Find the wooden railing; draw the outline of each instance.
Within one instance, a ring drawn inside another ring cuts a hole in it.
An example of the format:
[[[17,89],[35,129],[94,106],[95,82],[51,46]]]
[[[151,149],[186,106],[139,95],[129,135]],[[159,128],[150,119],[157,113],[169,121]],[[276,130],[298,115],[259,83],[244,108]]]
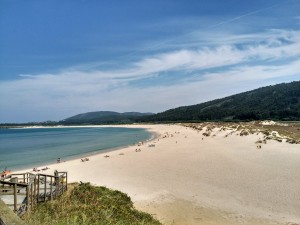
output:
[[[0,198],[15,212],[20,216],[28,210],[32,210],[34,206],[40,202],[51,200],[63,194],[68,188],[67,183],[67,172],[59,172],[55,171],[54,175],[42,174],[23,173],[19,174],[12,174],[0,180]]]

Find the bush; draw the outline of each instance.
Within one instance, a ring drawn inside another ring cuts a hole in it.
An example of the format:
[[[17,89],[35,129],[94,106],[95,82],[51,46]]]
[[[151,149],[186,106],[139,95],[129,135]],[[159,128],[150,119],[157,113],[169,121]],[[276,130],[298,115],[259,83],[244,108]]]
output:
[[[36,225],[40,224],[47,225],[83,225],[81,224],[90,225],[125,225],[129,224],[136,225],[157,225],[162,224],[156,220],[149,214],[136,210],[129,196],[119,191],[109,189],[105,187],[101,187],[93,186],[88,183],[83,183],[81,184],[77,184],[61,197],[55,200],[39,204],[35,210],[26,214],[24,220],[30,225]]]

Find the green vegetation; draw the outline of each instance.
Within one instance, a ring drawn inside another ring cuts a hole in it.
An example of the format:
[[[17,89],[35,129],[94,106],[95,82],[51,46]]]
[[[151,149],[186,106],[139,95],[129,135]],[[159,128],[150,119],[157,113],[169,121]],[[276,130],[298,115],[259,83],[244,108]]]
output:
[[[168,110],[157,114],[132,112],[121,113],[108,111],[90,112],[76,115],[58,122],[48,121],[39,123],[15,124],[0,124],[0,128],[6,128],[22,126],[27,126],[40,125],[44,126],[65,125],[115,124],[126,124],[138,122],[192,122],[215,121],[222,121],[229,122],[263,120],[288,121],[300,121],[300,81],[294,81],[296,82],[278,84],[278,85],[264,87],[250,91],[211,101],[191,106],[184,106]]]
[[[52,121],[47,121],[43,122],[36,122],[20,123],[4,123],[0,124],[0,129],[18,128],[24,127],[37,126],[42,126],[46,127],[47,126],[52,127],[50,126],[55,126],[59,125],[58,122]]]
[[[130,112],[121,113],[109,111],[100,111],[98,112],[90,112],[76,115],[61,121],[59,123],[64,125],[79,124],[99,124],[128,123],[132,123],[136,121],[136,119],[142,116],[152,115],[152,113],[148,113]]]
[[[24,221],[23,221],[5,204],[0,198],[0,223],[1,225],[4,224],[24,225]]]
[[[112,190],[105,187],[99,187],[93,186],[88,183],[86,183],[72,185],[66,194],[55,200],[39,204],[37,208],[32,212],[28,212],[24,217],[25,221],[30,225],[80,225],[84,224],[89,225],[147,225],[157,225],[162,224],[156,220],[149,214],[139,211],[135,209],[131,200],[127,195],[119,191]]]
[[[168,110],[164,112],[149,116],[140,118],[139,122],[165,122],[206,121],[240,121],[263,120],[269,120],[296,121],[300,120],[300,81],[280,84],[277,85],[265,87],[250,91],[234,95],[228,97],[190,106],[186,106]]]
[[[262,133],[265,139],[257,141],[257,143],[263,143],[265,144],[267,140],[275,140],[281,143],[285,138],[287,143],[294,144],[300,144],[300,122],[277,122],[272,125],[264,125],[258,121],[250,122],[215,122],[183,123],[179,123],[185,127],[189,127],[198,131],[205,131],[201,134],[204,136],[212,136],[212,130],[216,128],[220,131],[230,130],[231,132],[224,137],[227,137],[235,133],[241,136],[246,136],[250,134],[255,134]],[[274,132],[278,132],[279,136],[275,135]]]

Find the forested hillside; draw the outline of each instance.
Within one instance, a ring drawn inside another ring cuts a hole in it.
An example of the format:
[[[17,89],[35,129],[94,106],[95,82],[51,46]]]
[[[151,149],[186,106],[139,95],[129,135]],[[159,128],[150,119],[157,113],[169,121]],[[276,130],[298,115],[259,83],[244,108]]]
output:
[[[300,81],[289,83],[285,83],[261,88],[227,97],[195,105],[179,107],[160,113],[146,117],[142,117],[139,121],[144,122],[173,121],[212,121],[216,120],[223,121],[234,121],[263,120],[269,119],[276,120],[300,120]]]
[[[128,112],[122,113],[114,112],[110,111],[99,111],[95,112],[91,112],[79,114],[68,118],[61,121],[59,123],[64,125],[77,124],[102,124],[121,123],[129,123],[133,122],[139,117],[147,115],[151,115],[151,113]]]

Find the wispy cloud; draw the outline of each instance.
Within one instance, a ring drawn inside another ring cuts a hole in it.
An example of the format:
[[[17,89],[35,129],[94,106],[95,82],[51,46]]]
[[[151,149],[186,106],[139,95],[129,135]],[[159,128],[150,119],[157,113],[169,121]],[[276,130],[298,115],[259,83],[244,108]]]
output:
[[[300,31],[271,30],[265,33],[242,35],[223,35],[222,41],[218,36],[213,42],[211,38],[209,43],[214,43],[208,47],[200,47],[194,50],[186,49],[159,54],[144,59],[133,64],[132,75],[140,77],[146,75],[167,71],[196,70],[201,70],[206,69],[252,62],[263,64],[267,62],[273,62],[300,56]],[[124,73],[128,76],[130,74]],[[119,73],[120,76],[123,73]]]
[[[29,115],[34,114],[37,120],[50,119],[62,119],[61,115],[70,116],[76,113],[97,110],[131,111],[131,110],[156,112],[182,105],[194,104],[261,86],[273,83],[280,78],[283,82],[295,79],[300,68],[300,30],[270,30],[264,33],[234,35],[226,33],[215,36],[209,34],[200,38],[194,33],[192,37],[195,41],[193,46],[187,46],[183,43],[179,50],[160,53],[155,55],[145,56],[142,60],[134,62],[121,69],[97,70],[79,70],[78,67],[68,68],[56,74],[21,75],[19,80],[3,81],[0,85],[0,95],[5,97],[0,99],[1,113],[0,118],[9,121],[10,115],[17,112]],[[174,72],[182,73],[172,85],[167,85],[157,77],[162,73],[172,79]],[[156,79],[154,84],[145,82],[143,86],[133,85],[132,81],[142,81],[150,78]],[[55,111],[59,111],[56,116]],[[206,43],[206,47],[202,46]],[[219,69],[216,73],[215,69]]]

